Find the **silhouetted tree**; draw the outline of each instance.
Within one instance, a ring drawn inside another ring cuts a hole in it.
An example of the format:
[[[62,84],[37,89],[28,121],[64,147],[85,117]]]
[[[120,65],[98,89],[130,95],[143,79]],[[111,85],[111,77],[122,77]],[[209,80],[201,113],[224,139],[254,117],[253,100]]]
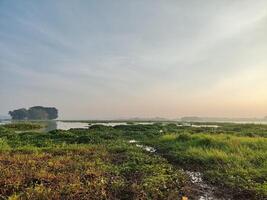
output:
[[[36,106],[32,107],[27,110],[24,108],[12,111],[9,111],[10,116],[11,114],[12,119],[23,120],[23,119],[40,120],[45,120],[50,119],[48,120],[56,119],[58,116],[58,111],[56,108],[52,107],[51,107]]]
[[[40,106],[37,106],[29,108],[28,113],[28,119],[37,120],[43,120],[48,119],[48,114],[44,108]]]
[[[13,118],[11,119],[19,120],[23,120],[28,118],[28,113],[27,109],[23,108],[15,110],[12,111],[9,111],[9,115]]]
[[[45,109],[48,115],[48,119],[56,119],[58,116],[58,110],[56,108],[52,107],[46,107]]]

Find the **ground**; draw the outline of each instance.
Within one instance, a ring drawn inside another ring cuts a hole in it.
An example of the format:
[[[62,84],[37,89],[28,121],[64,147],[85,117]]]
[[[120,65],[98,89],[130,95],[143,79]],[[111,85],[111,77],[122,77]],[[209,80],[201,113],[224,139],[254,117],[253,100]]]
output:
[[[180,199],[184,196],[194,199],[198,198],[196,190],[197,186],[192,183],[186,171],[196,171],[201,173],[206,183],[216,187],[220,196],[224,193],[231,193],[233,199],[267,199],[267,125],[246,125],[220,123],[216,126],[202,126],[202,124],[195,124],[198,126],[185,126],[179,123],[157,123],[150,125],[132,124],[109,127],[98,125],[92,126],[88,129],[55,130],[47,133],[31,130],[45,126],[42,124],[21,123],[17,124],[0,126],[0,199]],[[155,148],[156,152],[150,152],[145,148],[140,148],[140,145],[145,145]],[[139,146],[134,142],[128,141],[138,141]]]

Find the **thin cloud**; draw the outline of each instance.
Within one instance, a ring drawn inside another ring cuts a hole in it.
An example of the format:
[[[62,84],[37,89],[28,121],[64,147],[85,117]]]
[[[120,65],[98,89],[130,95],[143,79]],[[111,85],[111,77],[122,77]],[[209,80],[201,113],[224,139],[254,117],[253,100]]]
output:
[[[139,116],[161,116],[174,118],[179,116],[191,114],[225,116],[244,116],[249,113],[255,108],[253,114],[260,116],[264,114],[267,104],[262,101],[267,96],[262,87],[267,79],[265,68],[267,61],[265,54],[267,50],[266,8],[267,2],[262,0],[256,2],[251,0],[241,1],[157,1],[148,0],[144,1],[55,1],[46,1],[42,2],[30,1],[25,2],[15,1],[0,1],[0,97],[3,101],[0,106],[0,113],[5,113],[12,108],[43,104],[57,106],[61,112],[61,118],[113,118]],[[246,90],[252,93],[254,98],[246,99]],[[252,72],[254,79],[247,79],[247,72]],[[221,103],[218,109],[219,98]],[[230,83],[235,84],[232,88]]]

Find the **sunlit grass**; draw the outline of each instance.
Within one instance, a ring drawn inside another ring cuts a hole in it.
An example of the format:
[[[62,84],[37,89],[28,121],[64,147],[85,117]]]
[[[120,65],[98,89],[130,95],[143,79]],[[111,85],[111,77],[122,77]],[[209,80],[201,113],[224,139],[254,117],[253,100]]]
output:
[[[225,185],[229,187],[244,190],[249,190],[261,195],[267,196],[267,138],[257,137],[240,136],[225,134],[214,134],[200,133],[196,134],[182,133],[177,133],[175,134],[167,134],[162,136],[158,139],[154,138],[151,144],[157,147],[163,151],[176,162],[186,167],[203,171],[206,178],[212,182]]]

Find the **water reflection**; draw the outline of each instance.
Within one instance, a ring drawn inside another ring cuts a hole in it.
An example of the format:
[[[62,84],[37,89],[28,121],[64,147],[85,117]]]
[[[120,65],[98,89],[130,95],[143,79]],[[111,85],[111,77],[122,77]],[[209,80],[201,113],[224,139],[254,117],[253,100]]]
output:
[[[70,122],[54,121],[48,121],[46,122],[45,123],[45,127],[43,131],[46,132],[47,132],[58,129],[63,130],[68,130],[72,128],[88,128],[88,123],[82,122]]]
[[[88,123],[84,122],[67,122],[57,121],[57,129],[66,130],[68,130],[72,128],[88,128]]]
[[[2,125],[7,124],[12,122],[9,120],[2,120],[4,121],[0,121],[0,125]]]
[[[57,122],[55,121],[49,121],[45,122],[45,125],[44,132],[47,132],[57,129]]]

